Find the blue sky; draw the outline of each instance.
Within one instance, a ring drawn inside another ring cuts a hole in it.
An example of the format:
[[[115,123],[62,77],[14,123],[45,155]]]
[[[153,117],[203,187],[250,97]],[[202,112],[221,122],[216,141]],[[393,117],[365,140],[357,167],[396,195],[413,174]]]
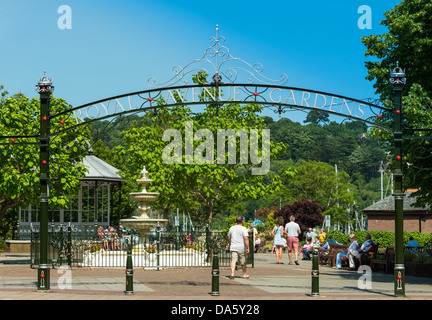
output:
[[[252,64],[258,62],[264,66],[263,74],[275,80],[284,72],[289,78],[286,85],[324,91],[359,99],[376,98],[373,83],[365,79],[367,72],[363,62],[369,59],[364,56],[365,48],[359,38],[372,34],[381,34],[387,31],[379,22],[384,18],[383,13],[390,10],[401,1],[394,0],[378,1],[365,0],[303,1],[278,0],[274,1],[194,1],[143,0],[139,1],[55,0],[0,0],[0,81],[11,94],[21,92],[29,96],[38,96],[34,89],[38,79],[47,69],[47,75],[53,78],[56,97],[61,97],[76,106],[114,95],[148,89],[147,79],[153,76],[162,82],[171,78],[171,68],[176,65],[183,66],[201,56],[210,43],[209,38],[215,35],[215,26],[219,24],[219,34],[226,38],[224,45],[229,48],[232,55]],[[57,23],[62,14],[57,12],[60,5],[68,5],[72,11],[72,29],[59,29]],[[360,29],[357,23],[362,14],[357,11],[361,5],[369,5],[372,11],[372,29]]]

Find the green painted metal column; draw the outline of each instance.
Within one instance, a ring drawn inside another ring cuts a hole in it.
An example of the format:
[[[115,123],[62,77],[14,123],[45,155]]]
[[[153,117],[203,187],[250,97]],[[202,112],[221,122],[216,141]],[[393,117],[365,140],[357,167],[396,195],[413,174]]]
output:
[[[129,241],[127,241],[127,249],[126,270],[126,290],[123,292],[127,295],[131,295],[134,294],[133,287],[133,265],[132,254],[133,244]]]
[[[217,247],[216,245],[213,249],[213,253],[212,272],[212,290],[210,294],[213,296],[218,296],[220,295],[219,288],[219,276],[220,272],[219,267],[219,252]]]
[[[394,103],[394,172],[394,194],[393,194],[395,201],[395,248],[396,252],[394,272],[394,295],[397,297],[405,297],[405,278],[404,255],[403,232],[404,213],[403,210],[403,200],[404,194],[402,181],[403,175],[402,171],[403,151],[403,140],[402,123],[403,119],[402,106],[402,91],[403,87],[406,83],[405,72],[398,66],[390,72],[390,83],[393,89]]]
[[[50,96],[54,89],[51,79],[46,76],[46,72],[44,72],[44,76],[40,78],[36,86],[36,90],[40,95],[40,150],[40,194],[39,198],[40,204],[40,215],[39,219],[40,223],[40,261],[38,269],[38,273],[37,290],[50,290],[50,269],[48,263],[48,214],[49,208],[48,204],[49,198],[49,152],[50,121]]]
[[[319,260],[318,262],[319,255],[318,251],[315,247],[313,250],[312,265],[311,278],[312,276],[311,292],[311,296],[320,296],[319,289]]]

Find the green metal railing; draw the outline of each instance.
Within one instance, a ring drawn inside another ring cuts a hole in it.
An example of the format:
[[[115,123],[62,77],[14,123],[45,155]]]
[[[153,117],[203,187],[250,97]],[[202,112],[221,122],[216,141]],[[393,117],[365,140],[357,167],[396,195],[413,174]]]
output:
[[[213,250],[217,247],[219,254],[219,267],[230,267],[231,255],[229,251],[227,235],[225,232],[195,232],[187,234],[172,232],[155,231],[148,233],[144,238],[132,231],[123,236],[116,236],[109,238],[98,238],[95,226],[67,226],[60,226],[56,230],[52,229],[48,234],[48,264],[55,268],[59,266],[80,267],[110,267],[124,268],[126,264],[127,252],[127,242],[132,243],[132,252],[133,266],[153,269],[191,267],[212,267]],[[39,266],[40,241],[39,232],[31,231],[31,267]],[[250,234],[250,252],[247,256],[246,264],[254,266],[253,240]]]

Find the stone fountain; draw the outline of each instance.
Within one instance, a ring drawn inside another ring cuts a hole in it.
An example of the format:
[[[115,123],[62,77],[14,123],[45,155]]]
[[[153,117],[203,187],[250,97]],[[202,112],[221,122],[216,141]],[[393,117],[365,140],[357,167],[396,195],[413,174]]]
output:
[[[136,181],[143,186],[143,190],[140,192],[134,192],[129,194],[132,200],[139,203],[138,209],[141,214],[139,218],[135,219],[124,219],[120,220],[120,224],[125,227],[139,231],[141,237],[145,237],[150,230],[156,227],[163,227],[168,223],[168,219],[153,219],[148,216],[148,212],[150,208],[150,203],[154,202],[158,197],[160,193],[152,192],[147,192],[146,187],[147,184],[153,181],[147,177],[148,172],[144,166],[142,172],[141,170],[142,177]]]
[[[140,267],[158,269],[162,267],[197,266],[209,266],[207,259],[207,253],[204,251],[198,251],[192,248],[183,248],[179,250],[167,249],[158,248],[156,253],[146,251],[146,243],[139,243],[134,245],[132,253],[137,258],[134,261],[134,267]],[[159,193],[153,192],[147,192],[146,185],[153,180],[146,177],[148,173],[145,168],[141,171],[142,177],[136,181],[143,185],[143,190],[139,192],[130,193],[131,199],[139,204],[138,210],[142,213],[138,219],[120,219],[121,226],[136,230],[140,233],[141,239],[145,238],[151,229],[163,227],[168,223],[168,219],[154,219],[149,217],[148,213],[151,203],[157,200]],[[126,263],[126,251],[110,251],[100,250],[96,252],[92,252],[86,249],[83,254],[83,261],[82,266],[97,267],[125,267]]]

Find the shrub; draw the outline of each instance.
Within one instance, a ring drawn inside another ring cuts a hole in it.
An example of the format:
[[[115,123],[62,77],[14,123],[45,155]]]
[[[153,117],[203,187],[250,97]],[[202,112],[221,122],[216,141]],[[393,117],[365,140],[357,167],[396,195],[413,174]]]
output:
[[[330,235],[333,236],[333,239],[338,242],[344,244],[350,244],[349,236],[345,234],[340,231],[335,230],[333,231],[329,231],[331,232],[327,233],[325,241],[327,241]]]
[[[395,246],[395,233],[390,231],[379,231],[357,230],[353,232],[355,234],[357,242],[360,244],[364,242],[365,238],[368,233],[371,235],[372,240],[376,243],[378,243],[380,248],[384,248],[390,246]],[[404,231],[403,240],[405,246],[409,241],[410,236],[413,236],[414,240],[418,242],[421,246],[425,246],[432,243],[432,233],[424,234],[417,231],[408,233]],[[338,242],[345,244],[350,244],[349,235],[345,235],[344,233],[335,230],[327,233],[326,240],[327,241],[329,236],[332,235],[334,239]]]

